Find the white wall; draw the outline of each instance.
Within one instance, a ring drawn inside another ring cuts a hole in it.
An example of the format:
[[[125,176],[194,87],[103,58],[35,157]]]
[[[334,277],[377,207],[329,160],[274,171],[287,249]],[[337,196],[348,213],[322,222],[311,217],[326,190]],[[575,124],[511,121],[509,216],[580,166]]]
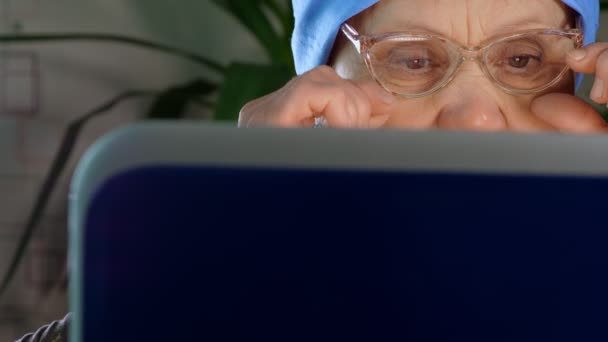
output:
[[[190,62],[160,53],[122,45],[78,42],[19,45],[4,45],[0,50],[0,275],[3,275],[32,206],[33,200],[49,167],[67,123],[117,94],[129,89],[160,90],[175,83],[187,81],[209,71]],[[123,34],[157,41],[190,50],[220,60],[235,56],[242,60],[263,62],[265,57],[255,41],[231,18],[213,6],[209,0],[183,0],[177,1],[155,0],[0,0],[0,33],[69,32],[97,32]],[[84,149],[101,134],[138,116],[145,110],[148,100],[138,100],[124,103],[87,127],[73,158],[32,245],[25,262],[7,297],[0,298],[0,341],[10,341],[50,320],[61,318],[68,311],[64,285],[58,282],[64,264],[66,240],[66,196],[71,169]],[[58,290],[46,295],[50,285],[59,285]]]

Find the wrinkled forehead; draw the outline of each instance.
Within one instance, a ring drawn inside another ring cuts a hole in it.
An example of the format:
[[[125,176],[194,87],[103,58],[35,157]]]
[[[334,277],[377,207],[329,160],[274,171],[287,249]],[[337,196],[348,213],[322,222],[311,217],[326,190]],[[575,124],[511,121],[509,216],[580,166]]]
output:
[[[424,31],[431,32],[452,38],[466,45],[476,44],[493,36],[521,30],[540,28],[569,28],[573,26],[575,16],[573,11],[559,0],[403,0],[383,0],[353,18],[353,22],[363,33],[370,34],[404,31]]]

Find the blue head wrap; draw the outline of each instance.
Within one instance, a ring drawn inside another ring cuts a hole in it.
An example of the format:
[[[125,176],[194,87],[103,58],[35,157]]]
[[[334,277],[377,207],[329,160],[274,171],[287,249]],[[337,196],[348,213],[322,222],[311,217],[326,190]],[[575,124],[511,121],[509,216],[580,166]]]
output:
[[[295,20],[295,28],[292,39],[292,47],[295,58],[296,72],[301,74],[327,62],[336,37],[342,23],[378,2],[380,0],[293,0]],[[599,24],[599,0],[561,0],[581,15],[585,37],[585,45],[594,43]]]

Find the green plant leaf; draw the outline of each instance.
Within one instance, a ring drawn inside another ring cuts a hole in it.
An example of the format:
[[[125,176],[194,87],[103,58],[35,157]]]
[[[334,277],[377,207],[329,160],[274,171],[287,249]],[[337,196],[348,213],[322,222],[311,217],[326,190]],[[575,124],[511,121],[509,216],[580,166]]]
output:
[[[263,6],[267,7],[274,16],[278,19],[281,24],[282,30],[282,40],[281,49],[282,55],[280,63],[287,64],[293,71],[295,74],[295,67],[291,45],[291,38],[295,23],[295,19],[293,13],[293,5],[291,0],[285,1],[286,4],[283,8],[277,0],[260,0]]]
[[[600,112],[600,114],[606,123],[608,123],[608,110],[603,110],[605,111]]]
[[[294,75],[290,66],[270,65],[262,65],[235,63],[229,66],[226,75],[223,85],[220,91],[215,113],[214,120],[236,122],[241,108],[248,102],[274,91],[286,84]]]
[[[182,118],[186,110],[188,105],[192,102],[200,103],[201,97],[208,95],[214,92],[218,89],[217,85],[209,81],[202,79],[197,79],[184,85],[172,86],[161,93],[157,97],[144,117],[151,119],[173,119]]]
[[[286,1],[287,5],[285,9],[281,6],[277,0],[260,0],[274,15],[281,23],[282,29],[283,39],[289,40],[294,26],[294,19],[292,5],[291,1]]]
[[[289,65],[292,58],[288,39],[284,39],[280,34],[276,32],[271,22],[262,9],[265,0],[213,0],[214,3],[225,10],[232,15],[245,27],[252,33],[265,49],[274,64],[282,64]]]

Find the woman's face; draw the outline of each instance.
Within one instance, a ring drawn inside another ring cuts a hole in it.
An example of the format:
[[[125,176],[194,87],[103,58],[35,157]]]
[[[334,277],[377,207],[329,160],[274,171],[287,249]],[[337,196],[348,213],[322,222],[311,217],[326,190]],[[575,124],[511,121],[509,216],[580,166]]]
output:
[[[377,5],[355,17],[350,22],[362,35],[406,31],[426,31],[444,36],[464,46],[476,46],[491,37],[529,29],[544,28],[571,28],[573,20],[572,12],[558,0],[382,0]],[[550,92],[572,93],[574,88],[574,77],[570,72],[558,84],[542,93],[527,95],[512,95],[501,90],[485,75],[478,63],[466,60],[457,72],[454,78],[447,86],[432,94],[421,98],[411,99],[400,98],[390,111],[390,117],[385,126],[389,127],[419,129],[435,128],[478,130],[503,130],[534,131],[549,129],[548,125],[531,113],[531,103],[537,97]],[[361,57],[341,35],[337,42],[333,53],[332,64],[341,77],[351,79],[371,78]]]

